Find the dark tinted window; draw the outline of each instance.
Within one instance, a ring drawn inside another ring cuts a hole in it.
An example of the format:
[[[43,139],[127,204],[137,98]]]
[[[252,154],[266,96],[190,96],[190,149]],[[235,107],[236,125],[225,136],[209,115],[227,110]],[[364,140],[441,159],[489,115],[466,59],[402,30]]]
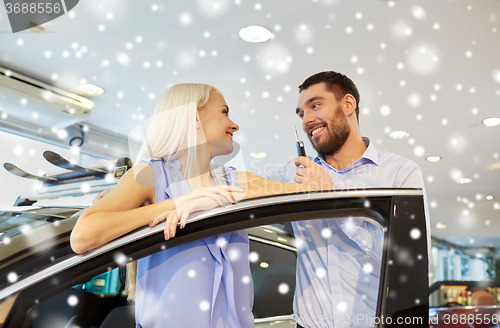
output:
[[[120,273],[120,268],[116,268],[112,270],[95,277],[85,283],[74,286],[73,288],[85,290],[86,292],[91,293],[98,295],[102,297],[107,296],[115,296],[121,291],[123,292],[122,284],[119,277]]]
[[[9,238],[19,234],[23,232],[34,228],[38,226],[47,223],[43,220],[48,216],[33,213],[13,212],[8,211],[6,212],[0,212],[0,234],[1,236],[0,241],[4,241],[6,237]]]
[[[282,248],[277,246],[250,240],[250,263],[254,287],[254,304],[253,311],[255,319],[284,315],[290,315],[294,312],[292,305],[295,287],[295,279],[296,253],[291,250]]]

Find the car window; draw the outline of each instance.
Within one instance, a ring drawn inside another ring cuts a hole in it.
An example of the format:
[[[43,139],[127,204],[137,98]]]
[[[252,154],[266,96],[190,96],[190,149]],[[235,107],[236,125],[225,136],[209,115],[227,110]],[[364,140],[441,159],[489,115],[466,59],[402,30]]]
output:
[[[101,297],[114,297],[118,295],[126,296],[128,293],[125,292],[123,283],[120,278],[120,271],[125,272],[124,267],[120,267],[99,275],[84,283],[76,285],[72,288],[83,290]]]
[[[263,318],[284,315],[290,315],[293,313],[292,304],[295,288],[296,248],[283,244],[278,243],[270,244],[267,239],[257,237],[250,235],[250,265],[252,276],[254,292],[254,303],[253,312],[255,318]],[[125,267],[120,267],[99,275],[82,284],[76,285],[72,288],[81,290],[99,296],[101,299],[120,296],[126,298],[128,294],[120,278],[120,273],[125,274]],[[289,236],[289,240],[293,242],[293,237]]]
[[[272,317],[283,315],[291,315],[293,312],[292,302],[295,289],[295,282],[296,252],[295,248],[285,244],[274,243],[274,244],[269,243],[267,239],[250,236],[250,265],[252,276],[254,292],[254,299],[253,314],[256,319]],[[120,271],[124,272],[124,267],[120,267],[99,275],[82,284],[75,285],[73,288],[99,296],[101,301],[108,299],[107,303],[112,303],[114,297],[118,303],[122,304],[128,293],[125,289],[120,278]],[[289,236],[290,241],[293,242],[293,237]],[[117,300],[120,296],[123,300]],[[130,304],[134,304],[133,300]]]
[[[282,315],[289,315],[293,313],[292,303],[295,287],[296,252],[283,245],[271,245],[265,242],[250,240],[250,266],[252,274],[254,293],[254,300],[253,313],[255,318],[261,318],[272,317]]]
[[[282,225],[264,226],[248,229],[249,241],[249,262],[254,293],[253,316],[265,324],[266,318],[293,315],[294,296],[296,288],[297,247],[300,255],[307,259],[318,258],[320,262],[329,260],[338,253],[346,253],[338,259],[350,264],[342,269],[341,265],[330,263],[339,270],[322,274],[321,270],[331,269],[316,262],[299,261],[299,266],[307,265],[315,268],[312,277],[309,272],[303,272],[301,293],[305,293],[312,298],[311,289],[320,294],[324,291],[315,288],[312,284],[323,284],[327,286],[331,283],[338,283],[355,292],[350,297],[345,299],[346,305],[344,311],[350,315],[356,311],[367,312],[371,317],[375,314],[380,273],[380,264],[383,245],[383,229],[379,223],[367,217],[344,217],[327,220],[310,220],[293,223],[297,239],[285,230]],[[134,306],[134,303],[126,300],[128,294],[123,285],[124,277],[120,278],[120,270],[123,275],[123,267],[112,269],[50,297],[35,305],[30,311],[29,320],[35,321],[40,320],[40,311],[45,313],[41,316],[45,321],[53,309],[59,309],[53,314],[57,318],[61,317],[60,308],[68,308],[62,312],[76,315],[80,311],[95,311],[99,308],[98,315],[94,314],[93,324],[99,324],[115,308],[123,306]],[[328,296],[322,295],[318,298],[322,302],[335,302]],[[330,281],[326,277],[336,275],[338,280]],[[306,233],[300,230],[307,228],[312,231]],[[90,316],[79,314],[81,318]],[[334,249],[333,254],[327,249]],[[314,247],[318,247],[317,254]],[[311,281],[310,285],[304,281]]]

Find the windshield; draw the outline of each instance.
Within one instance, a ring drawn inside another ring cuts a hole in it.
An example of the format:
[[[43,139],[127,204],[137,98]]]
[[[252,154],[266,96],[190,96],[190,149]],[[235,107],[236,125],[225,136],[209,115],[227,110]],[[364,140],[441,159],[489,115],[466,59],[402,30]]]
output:
[[[46,222],[47,215],[25,212],[8,212],[2,211],[0,214],[0,243],[6,242],[9,238],[30,230],[38,226],[45,224]]]

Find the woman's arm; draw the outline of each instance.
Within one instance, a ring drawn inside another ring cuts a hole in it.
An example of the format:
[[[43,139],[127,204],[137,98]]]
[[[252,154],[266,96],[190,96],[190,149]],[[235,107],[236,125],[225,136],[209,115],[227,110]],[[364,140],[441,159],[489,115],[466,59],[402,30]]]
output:
[[[303,192],[311,191],[315,190],[306,184],[292,183],[287,183],[276,181],[266,179],[254,173],[246,171],[237,171],[238,184],[245,189],[247,189],[247,193],[242,198],[242,195],[235,195],[236,200],[256,198],[257,197],[285,194]]]
[[[177,215],[169,215],[177,208],[193,211],[213,208],[226,202],[232,202],[231,191],[235,194],[241,194],[243,190],[238,190],[241,188],[222,186],[197,189],[185,195],[155,203],[154,175],[151,166],[146,163],[140,163],[125,174],[118,183],[107,195],[83,212],[76,224],[71,234],[70,239],[72,250],[77,253],[83,253],[89,250],[102,245],[118,237],[147,224],[154,222],[153,226],[166,219],[167,223],[165,229],[165,240],[175,235],[178,220]],[[152,205],[141,206],[145,201]]]
[[[164,201],[152,205],[140,207],[143,202],[147,200],[154,204],[154,181],[152,169],[150,165],[146,163],[141,163],[125,173],[114,189],[101,200],[85,210],[81,215],[72,231],[70,238],[71,248],[77,253],[82,253],[99,246],[126,233],[151,222],[153,218],[163,212],[175,209],[174,205],[172,200]]]

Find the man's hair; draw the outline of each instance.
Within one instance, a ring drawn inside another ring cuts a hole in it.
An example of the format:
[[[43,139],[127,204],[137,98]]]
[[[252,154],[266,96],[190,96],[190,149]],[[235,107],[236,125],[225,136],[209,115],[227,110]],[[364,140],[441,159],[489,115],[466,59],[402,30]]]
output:
[[[355,110],[358,123],[359,125],[359,107],[360,97],[359,92],[356,86],[352,80],[346,76],[340,73],[333,71],[325,71],[313,75],[307,78],[299,87],[299,93],[313,85],[323,82],[325,82],[327,89],[333,93],[339,102],[346,94],[351,94],[355,98],[356,102],[356,106]]]

